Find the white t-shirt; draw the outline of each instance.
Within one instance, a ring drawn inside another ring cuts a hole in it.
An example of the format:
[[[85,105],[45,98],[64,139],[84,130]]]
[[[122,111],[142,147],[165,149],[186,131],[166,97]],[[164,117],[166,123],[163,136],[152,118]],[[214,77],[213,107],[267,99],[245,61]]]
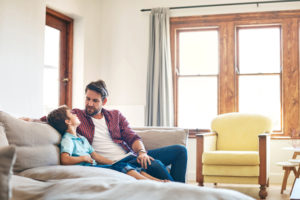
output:
[[[121,145],[118,144],[113,141],[110,134],[104,117],[101,118],[103,119],[98,119],[92,118],[93,122],[95,126],[95,131],[92,146],[95,150],[95,152],[104,157],[113,161],[118,161],[126,157],[126,156],[131,154],[130,152],[128,153],[123,149]]]

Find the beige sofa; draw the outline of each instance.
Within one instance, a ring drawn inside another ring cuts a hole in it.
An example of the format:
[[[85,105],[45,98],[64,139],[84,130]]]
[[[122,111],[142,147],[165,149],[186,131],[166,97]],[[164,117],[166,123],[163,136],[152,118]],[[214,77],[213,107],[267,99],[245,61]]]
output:
[[[207,188],[200,187],[179,183],[162,183],[148,180],[146,181],[138,181],[131,177],[115,171],[107,169],[82,166],[61,166],[59,160],[59,150],[60,134],[46,123],[27,122],[18,119],[0,110],[0,200],[16,199],[14,200],[25,199],[78,199],[82,200],[87,199],[172,199],[215,199],[253,199],[240,193],[231,190]],[[187,130],[176,128],[143,127],[134,129],[139,136],[143,139],[146,149],[152,149],[174,144],[187,145]]]

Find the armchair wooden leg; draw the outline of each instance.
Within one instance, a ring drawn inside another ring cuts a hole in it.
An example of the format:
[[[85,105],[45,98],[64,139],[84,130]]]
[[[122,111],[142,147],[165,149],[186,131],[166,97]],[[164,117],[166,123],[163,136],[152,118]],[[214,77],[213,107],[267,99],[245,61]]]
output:
[[[259,195],[261,199],[265,199],[268,194],[266,189],[266,185],[261,185],[260,188]]]
[[[203,181],[201,182],[200,183],[199,181],[198,186],[204,186]]]

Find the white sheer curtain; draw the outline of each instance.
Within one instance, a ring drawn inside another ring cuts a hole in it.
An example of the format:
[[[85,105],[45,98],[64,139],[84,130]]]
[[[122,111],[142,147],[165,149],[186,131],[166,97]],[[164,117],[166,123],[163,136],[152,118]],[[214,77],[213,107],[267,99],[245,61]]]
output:
[[[150,126],[173,126],[174,124],[173,96],[172,77],[171,61],[170,56],[170,44],[169,21],[169,8],[155,8],[151,10],[150,21],[150,35],[148,68],[147,83],[147,93],[146,116],[146,120],[145,125]]]

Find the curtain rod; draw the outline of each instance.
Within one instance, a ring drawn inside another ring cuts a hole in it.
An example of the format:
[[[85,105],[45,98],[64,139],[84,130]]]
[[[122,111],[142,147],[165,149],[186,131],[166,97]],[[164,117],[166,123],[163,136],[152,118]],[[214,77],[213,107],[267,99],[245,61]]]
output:
[[[169,7],[169,9],[181,9],[192,8],[209,7],[229,6],[242,5],[257,4],[255,5],[259,6],[259,4],[276,3],[296,2],[300,1],[300,0],[280,0],[276,1],[265,1],[247,2],[234,3],[218,4],[213,4],[201,5],[187,6],[173,7]],[[141,12],[150,11],[153,9],[141,9]]]

